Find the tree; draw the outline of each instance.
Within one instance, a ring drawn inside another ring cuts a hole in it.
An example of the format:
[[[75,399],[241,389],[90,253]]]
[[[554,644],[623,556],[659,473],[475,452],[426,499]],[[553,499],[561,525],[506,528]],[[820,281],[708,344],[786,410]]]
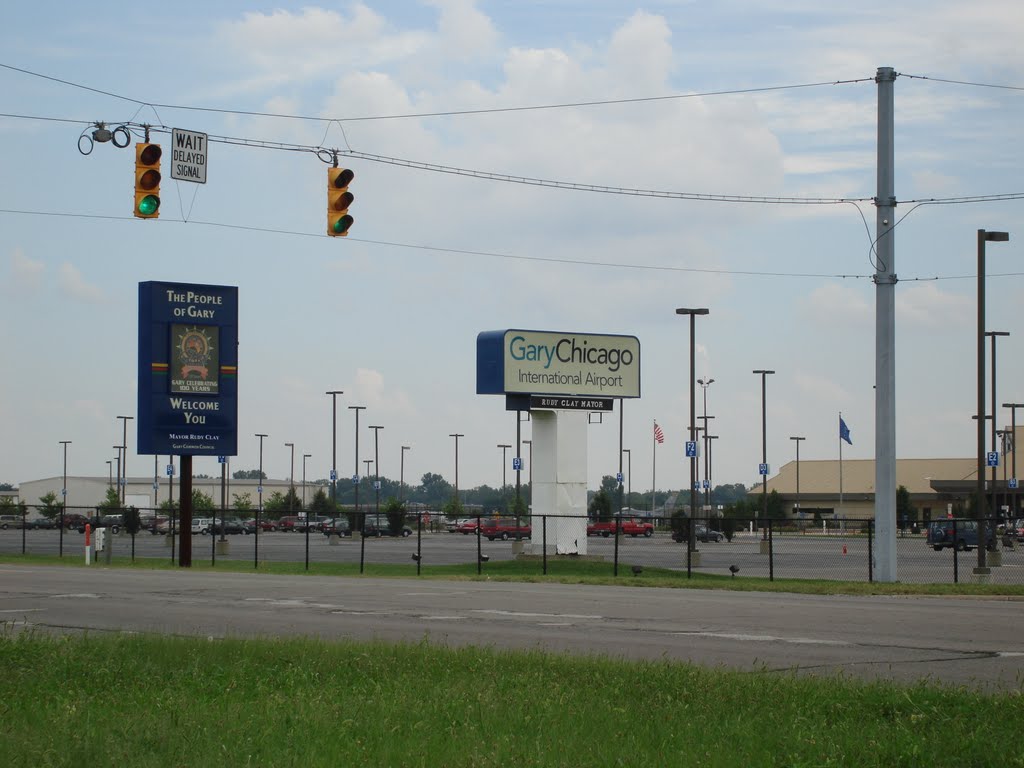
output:
[[[279,516],[286,513],[288,508],[285,500],[285,496],[279,491],[273,491],[268,500],[264,502],[263,508],[266,513]]]
[[[448,518],[454,520],[464,517],[464,508],[461,501],[458,498],[453,496],[445,502],[442,508],[443,511]]]
[[[405,518],[405,506],[403,502],[394,497],[390,497],[387,501],[384,508],[384,513],[387,519],[389,532],[393,533],[400,532],[403,526]]]
[[[603,522],[611,520],[612,516],[611,503],[608,491],[603,487],[592,498],[588,507],[588,515],[591,517]]]
[[[237,470],[232,473],[233,479],[252,479],[263,480],[267,479],[266,473],[256,469],[250,470]]]
[[[55,519],[60,513],[62,505],[58,500],[57,495],[52,491],[39,498],[41,506],[37,509],[46,519]]]
[[[232,507],[237,512],[247,512],[253,510],[253,502],[250,493],[246,492],[240,494],[236,493],[232,495]]]
[[[104,501],[98,507],[100,514],[105,515],[118,513],[122,508],[119,493],[114,487],[108,487]]]
[[[328,497],[323,487],[319,487],[310,503],[310,513],[317,516],[333,517],[336,516],[336,511],[335,506]]]
[[[904,485],[900,485],[897,490],[896,495],[896,514],[898,523],[901,530],[903,529],[908,521],[913,522],[917,522],[917,511],[911,500],[910,492]]]
[[[514,496],[513,494],[508,503],[508,513],[510,517],[515,517],[517,521],[522,518],[527,516],[528,512],[527,506],[522,496]]]
[[[0,482],[0,491],[14,491],[15,487],[12,484],[4,482]]]

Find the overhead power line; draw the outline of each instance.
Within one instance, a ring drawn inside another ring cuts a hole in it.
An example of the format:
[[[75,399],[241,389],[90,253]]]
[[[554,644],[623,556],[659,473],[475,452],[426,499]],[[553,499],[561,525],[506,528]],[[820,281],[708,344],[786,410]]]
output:
[[[852,84],[873,81],[873,77],[743,88],[728,89],[700,92],[614,99],[584,100],[534,105],[449,110],[341,117],[326,117],[190,105],[150,102],[48,75],[0,62],[0,67],[26,75],[126,101],[137,105],[163,109],[169,109],[320,122],[350,122],[478,115],[644,103],[684,99],[751,94]]]

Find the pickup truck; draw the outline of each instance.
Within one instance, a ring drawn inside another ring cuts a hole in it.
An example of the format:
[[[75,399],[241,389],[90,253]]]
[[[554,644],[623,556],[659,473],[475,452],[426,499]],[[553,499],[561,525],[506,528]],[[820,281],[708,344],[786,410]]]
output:
[[[634,537],[640,536],[651,537],[654,532],[653,523],[630,519],[623,519],[621,523],[620,533]],[[597,535],[608,537],[614,534],[616,529],[616,520],[603,522],[597,521],[589,521],[587,527],[587,536]]]

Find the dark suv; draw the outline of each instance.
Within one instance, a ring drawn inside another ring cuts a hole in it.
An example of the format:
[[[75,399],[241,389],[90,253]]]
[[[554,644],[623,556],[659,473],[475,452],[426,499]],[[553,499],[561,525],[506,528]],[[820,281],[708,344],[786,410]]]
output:
[[[929,525],[926,541],[936,552],[949,547],[954,547],[959,551],[965,551],[978,545],[978,523],[974,520],[959,520],[946,519],[933,521]],[[987,549],[994,549],[995,540],[993,527],[988,527],[988,536]]]

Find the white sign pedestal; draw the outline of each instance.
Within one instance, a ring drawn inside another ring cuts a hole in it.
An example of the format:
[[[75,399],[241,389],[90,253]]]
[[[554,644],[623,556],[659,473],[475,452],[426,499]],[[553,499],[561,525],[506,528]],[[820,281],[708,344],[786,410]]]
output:
[[[562,555],[570,554],[585,555],[587,551],[586,523],[587,507],[586,477],[587,471],[587,412],[532,410],[531,415],[532,429],[533,471],[532,536],[530,545],[532,554],[543,555],[542,515],[554,515],[547,519],[547,553]]]

